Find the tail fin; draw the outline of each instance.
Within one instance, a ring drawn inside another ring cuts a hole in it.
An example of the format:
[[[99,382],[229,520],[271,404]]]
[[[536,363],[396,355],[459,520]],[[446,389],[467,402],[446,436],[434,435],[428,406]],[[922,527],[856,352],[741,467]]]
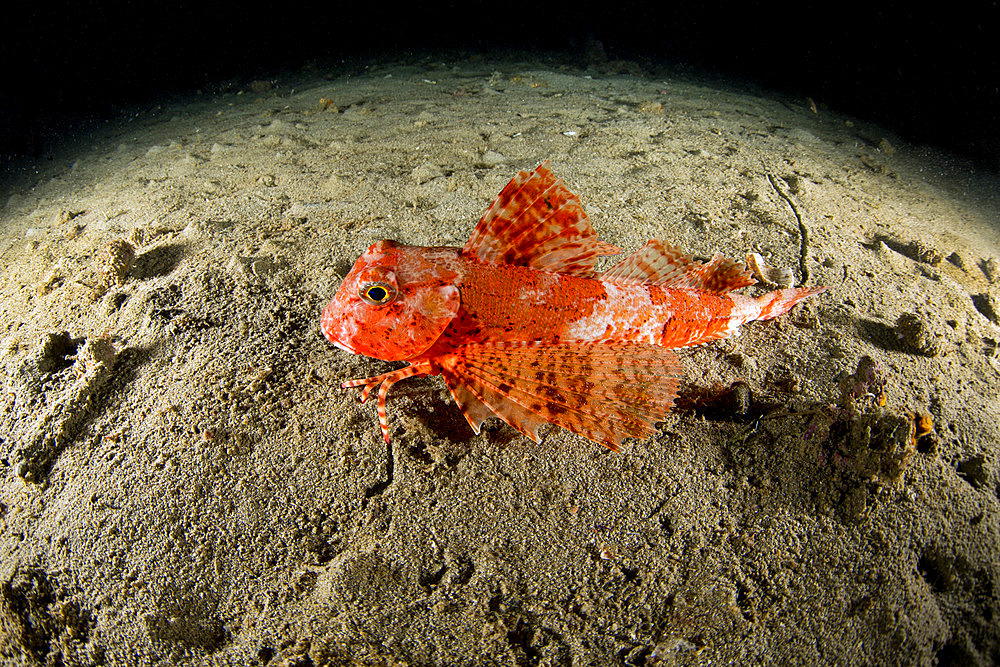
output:
[[[828,290],[829,287],[821,286],[806,288],[790,288],[773,291],[765,294],[757,298],[757,302],[760,306],[760,314],[757,319],[762,320],[770,319],[781,315],[787,312],[795,305],[805,299]]]

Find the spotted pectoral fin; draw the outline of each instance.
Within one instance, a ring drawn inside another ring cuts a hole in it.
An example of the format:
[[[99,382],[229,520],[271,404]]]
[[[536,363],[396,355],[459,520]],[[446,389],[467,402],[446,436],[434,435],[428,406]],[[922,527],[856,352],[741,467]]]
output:
[[[620,249],[601,241],[592,227],[577,196],[568,190],[560,179],[555,177],[546,160],[531,173],[522,170],[503,189],[480,220],[462,251],[465,256],[484,263],[523,266],[535,269],[591,277],[597,257],[621,253]]]
[[[474,432],[478,434],[485,419],[494,416],[499,417],[534,442],[539,443],[541,438],[539,430],[547,421],[526,408],[508,398],[494,387],[471,374],[464,367],[456,372],[445,371],[443,375],[452,395]]]
[[[470,424],[477,430],[487,415],[487,409],[538,443],[538,428],[544,422],[549,422],[617,450],[625,437],[646,438],[655,433],[655,424],[667,415],[676,396],[682,368],[675,354],[658,346],[637,344],[568,342],[564,343],[506,343],[469,345],[441,362],[445,379]]]

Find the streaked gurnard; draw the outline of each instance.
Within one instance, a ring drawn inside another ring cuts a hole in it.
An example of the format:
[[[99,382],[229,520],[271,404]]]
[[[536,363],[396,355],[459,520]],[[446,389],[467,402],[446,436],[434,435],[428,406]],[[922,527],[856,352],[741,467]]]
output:
[[[683,371],[674,350],[733,336],[745,322],[775,318],[826,287],[786,288],[753,297],[733,292],[756,282],[743,264],[716,254],[707,264],[664,242],[653,240],[603,273],[595,273],[596,260],[622,251],[598,239],[578,199],[553,175],[547,160],[530,173],[521,170],[496,197],[463,248],[406,246],[390,240],[377,241],[360,256],[322,315],[321,330],[334,345],[348,352],[410,365],[381,375],[343,382],[344,387],[363,387],[362,402],[378,387],[377,413],[385,442],[390,442],[385,400],[392,384],[410,377],[441,374],[452,396],[476,434],[488,417],[496,416],[537,443],[546,421],[617,450],[625,437],[648,438],[672,407]]]

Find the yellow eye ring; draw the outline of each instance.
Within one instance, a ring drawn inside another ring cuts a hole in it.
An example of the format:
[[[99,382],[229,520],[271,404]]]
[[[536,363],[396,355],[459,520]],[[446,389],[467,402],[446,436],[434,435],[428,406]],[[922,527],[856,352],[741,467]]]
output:
[[[388,304],[395,298],[396,294],[395,287],[385,282],[373,282],[362,286],[359,292],[360,297],[366,302],[372,305],[379,306]]]

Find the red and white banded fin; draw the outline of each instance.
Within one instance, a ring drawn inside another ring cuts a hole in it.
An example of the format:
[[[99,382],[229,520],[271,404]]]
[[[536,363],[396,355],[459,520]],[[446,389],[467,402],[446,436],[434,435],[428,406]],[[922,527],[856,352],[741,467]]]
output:
[[[645,438],[655,433],[655,423],[666,417],[676,397],[682,368],[675,354],[658,346],[626,343],[534,342],[510,342],[505,343],[469,345],[440,362],[445,379],[474,429],[482,424],[482,411],[474,404],[466,411],[467,390],[499,417],[534,441],[538,442],[538,427],[544,420],[617,450],[625,437]]]
[[[532,172],[521,171],[503,189],[480,220],[462,251],[466,256],[485,263],[513,265],[586,277],[594,276],[594,265],[598,257],[621,253],[620,249],[601,241],[592,227],[577,196],[568,190],[560,179],[556,178],[545,161]]]
[[[366,402],[372,390],[378,387],[377,398],[377,413],[384,441],[389,444],[390,440],[386,409],[386,401],[389,389],[397,382],[410,377],[421,376],[433,372],[432,366],[425,362],[409,366],[376,376],[346,381],[340,385],[344,388],[362,386],[363,390],[360,396],[360,402]]]
[[[669,284],[673,281],[684,277],[691,271],[700,266],[691,256],[679,248],[653,238],[640,248],[623,259],[617,264],[600,275],[601,279],[624,283],[646,283]]]
[[[728,259],[717,253],[708,263],[693,260],[691,255],[672,245],[654,239],[649,241],[599,277],[603,279],[621,283],[651,283],[666,287],[698,289],[718,294],[722,294],[744,287],[757,283],[743,263]]]
[[[814,295],[827,291],[829,287],[821,286],[806,288],[790,288],[773,291],[760,296],[756,300],[760,307],[760,315],[753,319],[766,320],[779,316],[787,312],[799,302]]]

